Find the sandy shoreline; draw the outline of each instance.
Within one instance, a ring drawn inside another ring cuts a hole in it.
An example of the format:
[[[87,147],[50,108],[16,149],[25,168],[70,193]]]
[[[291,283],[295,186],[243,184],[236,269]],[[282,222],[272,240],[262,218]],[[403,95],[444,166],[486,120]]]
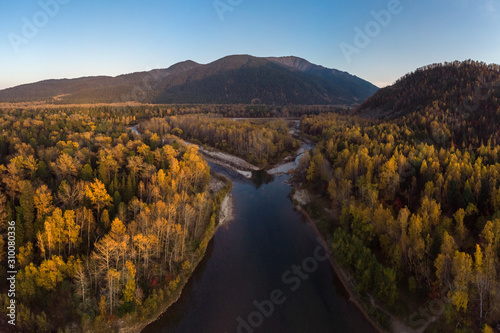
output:
[[[230,221],[234,218],[233,211],[234,210],[233,205],[232,195],[229,191],[222,201],[220,209],[218,225],[222,225],[226,222]]]
[[[196,144],[183,140],[187,145],[194,145],[198,147],[199,151],[207,161],[219,164],[223,166],[231,169],[241,174],[247,178],[251,178],[252,174],[252,171],[256,171],[260,170],[260,168],[239,157],[226,153],[220,151],[212,150],[205,149],[203,146]]]

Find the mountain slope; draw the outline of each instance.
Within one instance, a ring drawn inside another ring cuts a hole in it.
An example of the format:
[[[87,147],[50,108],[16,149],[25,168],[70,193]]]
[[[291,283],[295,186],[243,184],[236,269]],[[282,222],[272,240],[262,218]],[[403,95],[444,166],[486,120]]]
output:
[[[361,79],[346,72],[340,71],[339,70],[326,68],[322,66],[312,64],[306,60],[297,57],[289,56],[290,57],[268,58],[267,59],[276,63],[293,68],[307,74],[319,77],[328,82],[336,83],[336,86],[341,85],[341,89],[350,95],[355,96],[358,100],[362,101],[371,96],[379,89],[367,81]]]
[[[471,61],[467,61],[432,65],[420,69],[403,77],[392,86],[381,89],[352,113],[369,118],[386,118],[391,119],[398,124],[415,130],[414,137],[431,145],[446,147],[479,147],[500,142],[500,74],[500,66]]]
[[[267,104],[340,104],[349,105],[358,104],[373,94],[378,88],[366,81],[347,73],[314,65],[303,59],[294,57],[272,58],[259,58],[246,55],[235,55],[226,57],[205,65],[189,61],[176,64],[168,68],[111,77],[106,76],[44,81],[11,88],[0,91],[0,102],[39,101],[53,101],[61,103],[85,103],[133,101],[153,103],[213,103],[228,104],[239,103],[248,104],[252,103]]]
[[[435,101],[452,112],[468,112],[472,109],[478,108],[478,104],[482,103],[484,108],[495,108],[497,104],[492,99],[498,99],[498,88],[500,84],[500,66],[494,64],[488,65],[484,63],[467,60],[469,61],[429,65],[404,76],[393,85],[379,90],[353,112],[364,117],[395,118],[409,114],[415,111],[423,110],[432,106]],[[488,106],[483,102],[488,101]]]
[[[185,71],[200,65],[192,61],[186,61],[174,65],[166,69],[157,69],[146,72],[139,72],[112,77],[104,76],[87,77],[72,79],[46,80],[35,83],[22,85],[0,91],[0,102],[44,101],[57,101],[73,103],[118,102],[130,101],[134,100],[132,94],[137,94],[139,90],[144,89],[145,84],[151,84],[162,80],[169,75]]]

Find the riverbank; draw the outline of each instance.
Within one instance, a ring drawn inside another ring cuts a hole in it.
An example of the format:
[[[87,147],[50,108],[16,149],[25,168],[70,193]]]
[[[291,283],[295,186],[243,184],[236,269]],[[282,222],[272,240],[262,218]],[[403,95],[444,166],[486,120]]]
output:
[[[252,178],[252,172],[261,169],[256,166],[238,157],[212,149],[207,149],[201,146],[196,145],[203,156],[206,160],[233,170],[248,178]],[[374,329],[378,332],[384,332],[365,309],[363,302],[359,294],[355,292],[355,286],[349,276],[337,263],[331,254],[329,258],[330,264],[349,298],[349,302],[353,303],[361,314]],[[296,167],[299,158],[305,151],[309,150],[314,146],[309,142],[302,141],[302,146],[293,154],[284,158],[278,163],[267,168],[267,173],[274,175],[286,174]],[[304,215],[313,228],[315,233],[325,241],[325,237],[321,233],[318,227],[311,217],[300,205],[305,205],[315,199],[305,190],[299,190],[294,192],[293,201],[295,209]],[[231,197],[226,195],[221,203],[219,217],[220,221],[219,226],[232,217],[232,208]],[[181,296],[182,287],[177,294],[175,300],[170,302],[158,315],[164,312]],[[194,144],[190,142],[182,140],[187,144]]]
[[[362,304],[360,295],[356,293],[355,286],[350,278],[348,273],[339,266],[332,254],[329,257],[330,264],[343,287],[349,297],[349,302],[353,303],[361,314],[376,331],[380,333],[385,333],[385,331],[375,322]],[[316,223],[311,217],[306,210],[303,209],[301,205],[305,205],[314,200],[314,196],[309,193],[306,189],[298,189],[293,192],[292,199],[295,209],[304,215],[313,228],[316,235],[322,239],[327,244],[325,237],[320,231]],[[295,154],[285,158],[279,163],[267,169],[267,173],[274,175],[278,175],[290,173],[297,165],[298,158],[307,150],[313,147],[308,143],[297,150]],[[228,165],[225,166],[239,172],[234,166]],[[329,253],[333,253],[331,247],[327,245]],[[221,159],[215,162],[221,164]],[[223,154],[227,157],[230,154]]]
[[[373,328],[380,333],[386,333],[372,318],[363,306],[360,295],[355,290],[355,286],[350,278],[348,273],[339,266],[331,254],[329,257],[330,264],[346,292],[349,296],[349,301],[352,302]],[[259,168],[238,157],[225,153],[213,151],[208,151],[202,147],[198,146],[206,159],[224,166],[244,175],[245,177],[250,178],[253,171],[259,170]],[[292,196],[292,201],[295,209],[304,215],[318,236],[327,244],[329,253],[333,252],[324,235],[321,233],[316,223],[302,206],[307,204],[313,200],[313,196],[305,189],[298,189],[295,190]],[[278,175],[290,173],[297,165],[299,157],[308,150],[312,148],[312,143],[301,140],[303,144],[294,154],[283,159],[281,162],[267,168],[267,173],[273,175]],[[188,145],[193,143],[186,142]]]
[[[339,266],[332,254],[329,257],[330,264],[346,292],[349,296],[349,301],[355,305],[358,310],[374,329],[380,333],[386,333],[371,317],[362,304],[361,296],[355,290],[355,286],[350,278],[348,273]],[[298,189],[294,191],[292,198],[295,209],[304,215],[318,236],[327,244],[329,253],[332,253],[332,250],[324,236],[318,228],[316,223],[301,205],[305,205],[314,200],[313,196],[305,189]],[[297,165],[298,158],[306,151],[312,148],[312,144],[308,142],[302,145],[294,154],[283,159],[281,162],[269,167],[266,172],[273,175],[278,175],[290,173]],[[251,178],[251,172],[247,167],[249,163],[243,160],[245,163],[239,162],[240,158],[231,155],[226,153],[218,153],[212,152],[203,157],[211,159],[216,163],[223,165],[242,174],[246,171],[237,168],[246,168],[249,175],[247,178]],[[258,170],[254,165],[253,171]],[[199,149],[202,153],[207,151]]]
[[[148,316],[146,320],[137,317],[125,318],[118,321],[114,330],[110,326],[105,332],[113,331],[117,331],[121,333],[139,333],[147,326],[158,319],[164,313],[175,303],[179,300],[186,285],[193,273],[205,256],[207,247],[209,242],[213,237],[218,228],[233,218],[233,205],[231,192],[232,184],[229,179],[217,174],[213,173],[209,184],[209,188],[215,201],[216,224],[214,226],[211,220],[208,226],[201,243],[192,259],[193,261],[189,269],[181,271],[176,286],[172,291],[169,284],[160,289],[164,297],[161,303],[153,313]]]
[[[363,300],[361,295],[356,290],[356,285],[351,273],[340,266],[335,259],[331,245],[328,241],[323,233],[319,230],[318,225],[319,221],[312,218],[308,212],[304,207],[313,202],[317,203],[325,213],[331,213],[326,206],[319,204],[317,198],[315,201],[315,196],[299,184],[292,184],[294,188],[291,199],[296,210],[300,212],[304,216],[315,232],[325,243],[330,254],[329,259],[332,267],[349,297],[349,301],[353,303],[367,320],[378,332],[383,333],[387,332],[373,318],[370,314],[371,311],[379,311],[389,318],[390,322],[390,332],[422,333],[438,317],[430,317],[419,329],[415,329],[409,326],[390,312],[383,306],[376,301],[369,293],[368,300]],[[335,216],[338,220],[338,212]],[[325,214],[321,211],[321,215]]]
[[[355,285],[348,281],[352,281],[347,273],[337,263],[333,255],[333,251],[326,237],[322,234],[317,226],[317,222],[313,220],[309,214],[302,206],[308,203],[312,200],[312,196],[306,189],[299,189],[292,195],[292,199],[295,209],[303,215],[314,230],[317,235],[324,243],[327,247],[327,251],[330,255],[328,256],[330,264],[335,273],[349,297],[349,302],[353,303],[360,312],[378,333],[386,333],[371,317],[362,305],[361,300],[355,289]]]
[[[260,170],[260,168],[239,157],[220,151],[213,149],[207,149],[202,146],[179,138],[181,140],[188,145],[194,145],[198,147],[199,151],[203,156],[207,162],[211,162],[233,170],[237,172],[247,178],[251,178],[252,172]]]

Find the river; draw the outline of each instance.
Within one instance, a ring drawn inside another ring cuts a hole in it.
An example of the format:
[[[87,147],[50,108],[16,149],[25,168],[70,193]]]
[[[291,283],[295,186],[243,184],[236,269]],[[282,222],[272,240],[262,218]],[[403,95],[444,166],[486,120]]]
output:
[[[263,171],[253,172],[252,178],[248,179],[234,171],[212,163],[211,168],[233,180],[234,219],[219,227],[209,245],[205,256],[186,285],[179,300],[155,321],[144,329],[143,333],[171,332],[194,333],[241,333],[268,332],[272,333],[371,332],[376,332],[348,299],[329,262],[314,230],[294,208],[289,198],[291,187],[287,182],[289,175],[270,175]]]

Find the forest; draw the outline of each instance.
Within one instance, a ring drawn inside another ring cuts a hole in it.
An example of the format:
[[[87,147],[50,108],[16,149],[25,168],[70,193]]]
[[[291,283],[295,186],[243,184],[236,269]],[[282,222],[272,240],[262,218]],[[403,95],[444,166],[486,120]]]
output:
[[[386,312],[405,318],[410,327],[418,329],[431,318],[421,314],[418,305],[439,304],[443,313],[436,322],[430,324],[426,331],[491,332],[500,317],[500,132],[500,66],[469,60],[426,66],[404,76],[393,85],[380,90],[349,115],[325,114],[302,117],[301,130],[318,145],[301,159],[294,178],[328,201],[334,223],[321,223],[321,229],[330,237],[336,260],[353,274],[357,290],[371,303],[370,297],[375,297]],[[380,322],[387,327],[389,316],[379,315]]]
[[[0,239],[0,262],[6,263],[7,222],[15,223],[17,255],[17,330],[23,332],[40,332],[63,331],[77,327],[87,331],[109,327],[113,330],[142,323],[152,317],[176,295],[202,257],[217,225],[217,218],[222,200],[230,190],[231,182],[212,172],[195,145],[186,144],[181,138],[239,155],[260,165],[267,165],[296,150],[300,142],[292,137],[286,121],[280,119],[263,122],[246,120],[228,120],[221,116],[241,115],[250,110],[255,110],[254,116],[276,117],[278,113],[318,113],[318,107],[294,108],[247,106],[160,105],[124,106],[51,106],[17,107],[4,105],[0,112]],[[6,284],[1,284],[0,305],[4,313],[9,301]],[[6,282],[6,264],[0,267],[0,279]]]
[[[303,132],[317,142],[317,146],[301,159],[294,175],[295,179],[330,201],[330,207],[338,223],[321,225],[323,232],[330,235],[335,257],[338,262],[353,273],[357,290],[367,297],[373,296],[393,313],[405,317],[416,309],[408,304],[428,304],[432,300],[441,300],[445,314],[430,326],[431,331],[491,331],[500,316],[500,281],[498,273],[500,269],[500,147],[497,143],[499,131],[497,125],[491,125],[490,117],[471,115],[470,119],[483,118],[472,126],[463,122],[462,126],[453,126],[454,115],[435,102],[432,107],[392,121],[368,120],[364,118],[331,114],[304,117],[301,124]],[[498,108],[491,116],[498,117]]]
[[[216,226],[216,216],[222,199],[229,190],[230,183],[210,173],[208,165],[201,157],[196,146],[184,144],[181,140],[168,134],[149,137],[133,134],[127,127],[139,120],[161,115],[160,109],[134,108],[79,107],[50,109],[2,109],[0,120],[0,180],[0,261],[4,264],[7,221],[15,221],[17,254],[17,330],[24,332],[49,332],[80,327],[85,331],[114,325],[119,317],[129,324],[149,318],[178,288],[202,256]],[[0,297],[1,311],[5,313],[8,299],[3,285]],[[6,265],[2,264],[0,274],[2,281],[6,281]]]
[[[427,66],[403,77],[393,86],[380,90],[355,111],[328,106],[197,105],[77,106],[47,106],[42,104],[24,107],[3,104],[0,114],[0,280],[6,281],[7,222],[16,221],[18,329],[23,332],[65,331],[79,326],[85,331],[109,326],[113,330],[150,319],[177,293],[202,257],[214,232],[221,202],[232,186],[228,180],[210,171],[196,145],[237,155],[261,167],[269,167],[297,150],[301,142],[291,134],[285,118],[300,117],[301,135],[315,143],[314,148],[304,154],[293,174],[293,183],[314,192],[317,199],[306,208],[311,215],[329,215],[317,224],[332,246],[336,262],[349,272],[363,303],[375,305],[378,310],[371,314],[383,328],[389,329],[390,314],[402,319],[410,327],[419,329],[424,321],[429,332],[492,332],[500,317],[500,86],[499,67],[468,61]],[[435,322],[418,312],[434,304],[443,309]],[[7,284],[1,284],[0,311],[7,311]]]
[[[265,166],[296,151],[300,145],[300,141],[293,138],[286,122],[282,119],[256,123],[249,120],[237,120],[225,119],[218,116],[196,115],[169,116],[163,119],[155,118],[150,121],[141,123],[141,128],[151,128],[156,133],[170,133],[197,144],[206,145],[238,156],[258,165]]]
[[[442,110],[449,114],[450,112],[461,118],[470,114],[479,115],[494,112],[498,109],[498,100],[500,96],[500,66],[496,64],[487,64],[479,61],[467,60],[462,62],[458,61],[434,64],[422,67],[398,79],[395,84],[380,90],[362,104],[354,113],[367,117],[376,118],[383,116],[392,119],[402,116],[409,115],[416,111],[423,111],[434,103],[439,103]]]

